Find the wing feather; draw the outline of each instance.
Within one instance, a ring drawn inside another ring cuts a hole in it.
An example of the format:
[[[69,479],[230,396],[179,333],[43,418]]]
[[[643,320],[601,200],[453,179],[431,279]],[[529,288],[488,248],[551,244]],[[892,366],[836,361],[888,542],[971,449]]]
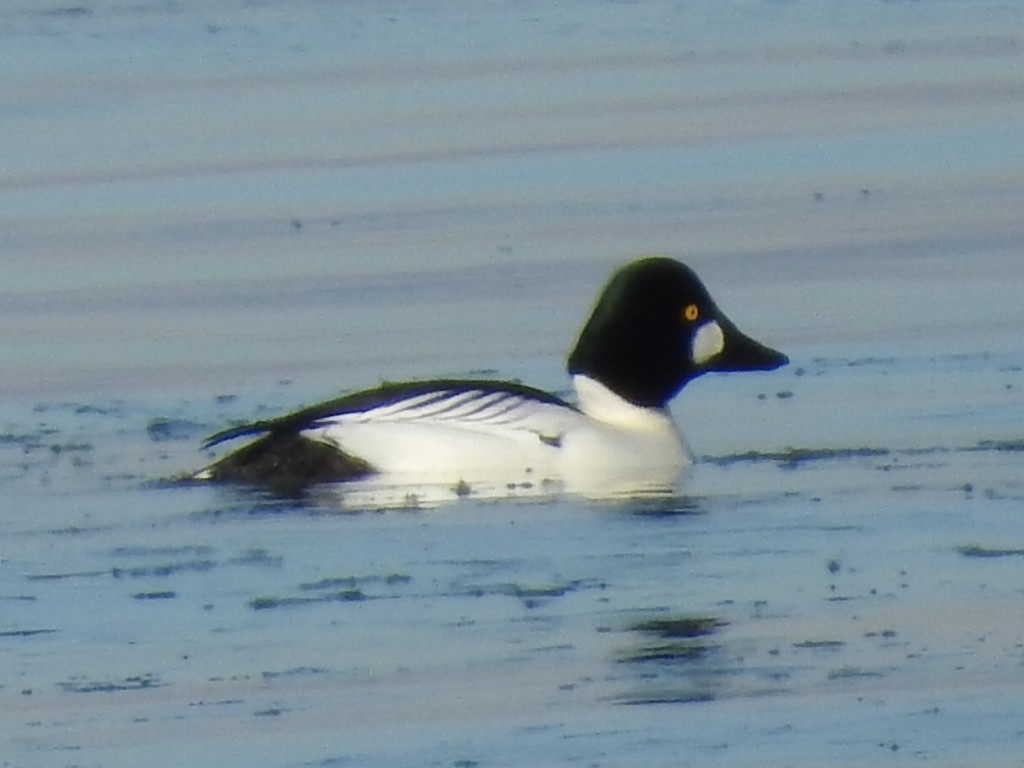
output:
[[[285,435],[320,429],[333,424],[375,421],[395,421],[428,423],[441,421],[456,422],[462,421],[482,425],[531,429],[528,423],[542,414],[579,413],[575,407],[556,395],[513,382],[465,379],[440,379],[387,384],[374,389],[364,390],[302,409],[277,419],[265,420],[234,426],[216,433],[205,440],[202,446],[207,449],[234,439],[265,434]]]

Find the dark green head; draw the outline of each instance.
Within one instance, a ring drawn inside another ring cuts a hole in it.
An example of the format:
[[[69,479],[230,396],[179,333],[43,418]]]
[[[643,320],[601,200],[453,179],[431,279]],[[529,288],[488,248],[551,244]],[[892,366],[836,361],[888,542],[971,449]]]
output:
[[[663,407],[693,378],[710,371],[771,370],[788,363],[786,356],[749,338],[738,330],[718,308],[695,273],[685,265],[668,257],[648,257],[629,263],[614,273],[603,291],[568,360],[569,373],[589,375],[632,403],[647,407]]]

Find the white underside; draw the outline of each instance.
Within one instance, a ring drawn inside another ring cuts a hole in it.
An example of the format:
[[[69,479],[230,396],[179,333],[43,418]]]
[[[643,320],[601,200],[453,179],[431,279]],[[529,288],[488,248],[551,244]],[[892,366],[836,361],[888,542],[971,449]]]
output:
[[[446,398],[423,396],[358,413],[338,415],[303,434],[334,445],[369,462],[380,474],[368,480],[345,485],[345,495],[350,498],[361,490],[389,489],[419,498],[427,487],[439,492],[482,495],[560,491],[596,496],[668,492],[692,459],[667,411],[633,406],[588,377],[574,377],[581,411],[506,393],[461,392]]]

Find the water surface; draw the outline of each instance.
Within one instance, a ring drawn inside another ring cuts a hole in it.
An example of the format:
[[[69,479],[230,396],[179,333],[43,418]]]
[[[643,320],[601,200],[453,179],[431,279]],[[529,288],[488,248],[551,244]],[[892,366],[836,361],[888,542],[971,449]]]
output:
[[[1017,764],[1020,753],[1024,650],[1019,608],[1024,581],[1021,249],[1020,12],[996,3],[569,4],[241,3],[21,3],[1,11],[0,247],[5,257],[0,299],[0,484],[0,699],[5,765],[106,766],[162,764],[332,766]],[[260,418],[399,376],[500,375],[564,393],[563,361],[599,287],[615,264],[649,251],[686,258],[739,327],[790,354],[792,365],[772,374],[702,378],[672,406],[700,460],[675,494],[652,501],[457,497],[433,509],[362,510],[165,482],[205,462],[200,439],[233,421]]]

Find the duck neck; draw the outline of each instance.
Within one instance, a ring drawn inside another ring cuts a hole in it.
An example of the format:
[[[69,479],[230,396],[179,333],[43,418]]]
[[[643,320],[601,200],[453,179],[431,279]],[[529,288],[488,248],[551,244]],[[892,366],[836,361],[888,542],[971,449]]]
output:
[[[584,374],[578,373],[571,377],[577,394],[580,410],[586,415],[598,421],[622,428],[641,430],[664,426],[666,422],[672,423],[667,407],[654,407],[637,405],[624,398],[598,381]]]

